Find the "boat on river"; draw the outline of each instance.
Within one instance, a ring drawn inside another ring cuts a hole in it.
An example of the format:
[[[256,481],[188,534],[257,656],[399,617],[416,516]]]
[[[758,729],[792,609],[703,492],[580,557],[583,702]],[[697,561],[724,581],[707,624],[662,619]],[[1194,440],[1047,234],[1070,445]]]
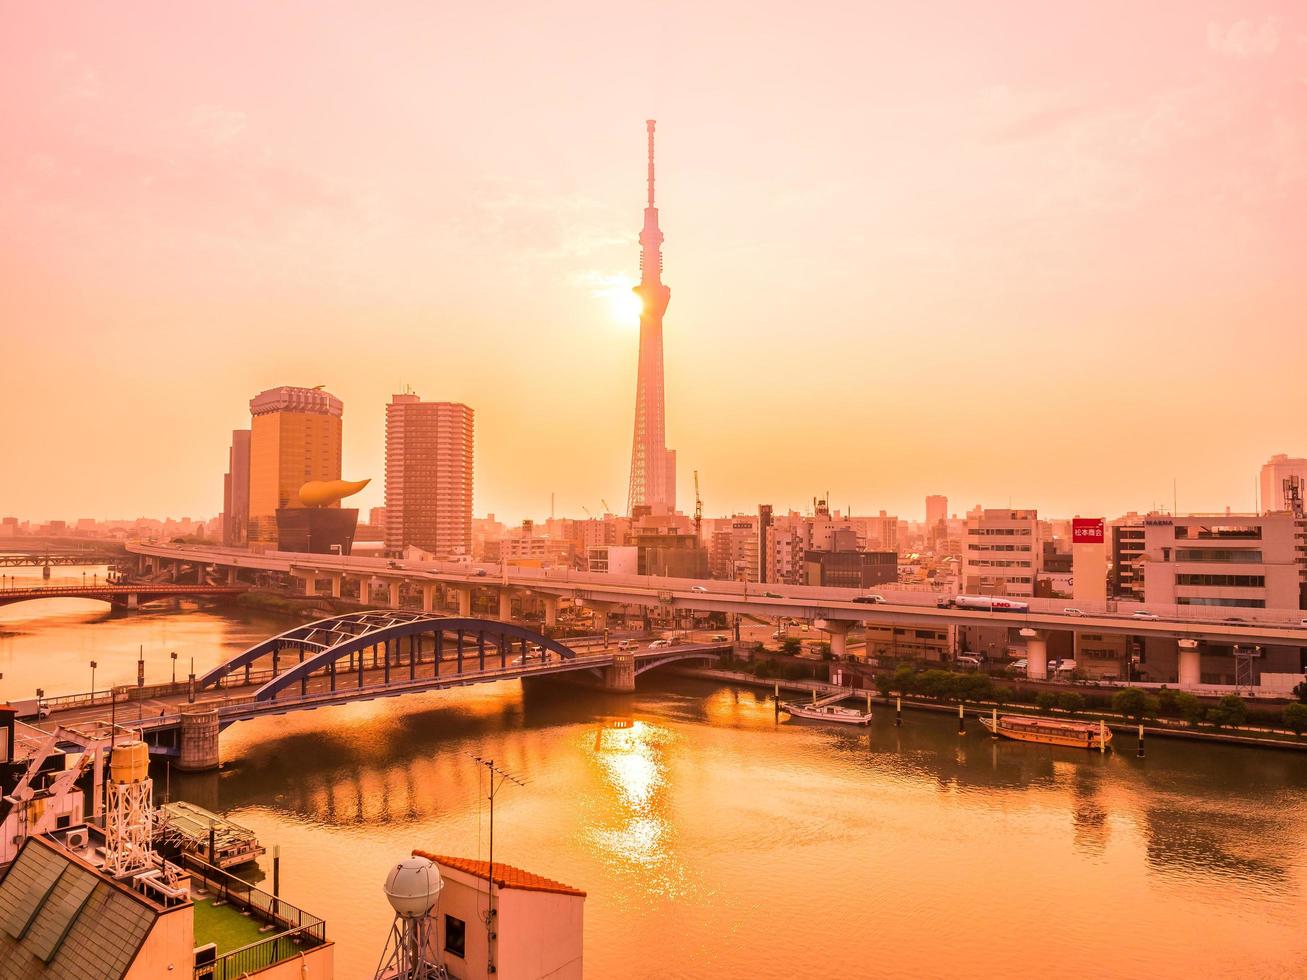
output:
[[[872,719],[871,713],[830,703],[803,704],[798,703],[783,703],[781,708],[794,717],[810,720],[845,724],[868,725]]]
[[[1094,724],[1039,717],[1012,715],[998,716],[996,712],[992,717],[980,717],[982,724],[994,734],[1019,741],[1098,750],[1105,749],[1111,742],[1113,733],[1101,722]]]

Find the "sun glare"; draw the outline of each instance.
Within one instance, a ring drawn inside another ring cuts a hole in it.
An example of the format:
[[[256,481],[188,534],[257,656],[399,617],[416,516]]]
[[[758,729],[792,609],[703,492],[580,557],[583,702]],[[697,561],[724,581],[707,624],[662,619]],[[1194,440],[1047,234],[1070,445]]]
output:
[[[611,312],[615,320],[623,326],[633,327],[638,326],[640,315],[642,311],[642,299],[628,288],[618,286],[608,291],[608,298]]]

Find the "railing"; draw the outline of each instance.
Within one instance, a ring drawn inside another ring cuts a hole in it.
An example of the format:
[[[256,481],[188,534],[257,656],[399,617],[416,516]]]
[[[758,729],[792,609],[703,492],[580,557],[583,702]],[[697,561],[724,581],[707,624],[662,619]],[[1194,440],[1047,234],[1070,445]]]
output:
[[[194,980],[234,980],[327,942],[324,921],[188,853],[182,853],[180,864],[191,874],[192,882],[202,884],[205,890],[226,902],[248,911],[256,918],[282,930],[275,935],[218,956],[214,962],[195,966]]]

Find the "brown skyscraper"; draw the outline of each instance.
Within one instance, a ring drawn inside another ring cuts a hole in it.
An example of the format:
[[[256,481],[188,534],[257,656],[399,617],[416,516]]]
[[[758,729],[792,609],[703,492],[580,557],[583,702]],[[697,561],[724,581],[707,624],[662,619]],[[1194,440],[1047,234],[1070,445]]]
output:
[[[424,402],[415,393],[395,394],[386,411],[386,476],[385,499],[386,527],[385,550],[397,554],[410,545],[442,557],[470,554],[473,483],[473,409],[460,403]]]
[[[250,401],[251,423],[249,458],[249,545],[255,549],[274,549],[278,547],[279,534],[276,513],[279,508],[300,508],[299,491],[305,482],[339,480],[341,476],[342,419],[343,405],[337,397],[319,389],[284,386],[264,391]]]

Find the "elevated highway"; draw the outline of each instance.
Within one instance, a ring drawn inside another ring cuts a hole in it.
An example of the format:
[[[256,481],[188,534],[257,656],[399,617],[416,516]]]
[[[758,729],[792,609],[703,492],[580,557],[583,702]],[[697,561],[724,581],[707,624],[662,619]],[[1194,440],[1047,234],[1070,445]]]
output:
[[[991,611],[936,607],[936,595],[877,587],[873,590],[888,601],[874,604],[857,603],[858,590],[636,576],[605,575],[572,571],[480,566],[276,552],[260,554],[214,547],[130,544],[127,550],[148,561],[190,564],[198,569],[224,569],[233,575],[243,569],[284,573],[304,580],[310,595],[319,581],[328,580],[337,596],[346,580],[382,584],[397,608],[402,585],[420,592],[428,612],[438,589],[458,597],[460,611],[468,612],[472,590],[531,593],[546,599],[547,623],[558,599],[570,599],[595,609],[600,615],[619,606],[655,607],[825,621],[832,627],[832,646],[839,652],[848,627],[860,623],[928,628],[983,625],[1036,630],[1063,630],[1232,644],[1256,644],[1307,647],[1307,622],[1302,611],[1239,609],[1237,622],[1228,610],[1194,607],[1162,608],[1125,602],[1096,604],[1076,602],[1076,612],[1067,612],[1067,600],[1030,600],[1028,611]],[[1146,608],[1150,618],[1137,617]]]

